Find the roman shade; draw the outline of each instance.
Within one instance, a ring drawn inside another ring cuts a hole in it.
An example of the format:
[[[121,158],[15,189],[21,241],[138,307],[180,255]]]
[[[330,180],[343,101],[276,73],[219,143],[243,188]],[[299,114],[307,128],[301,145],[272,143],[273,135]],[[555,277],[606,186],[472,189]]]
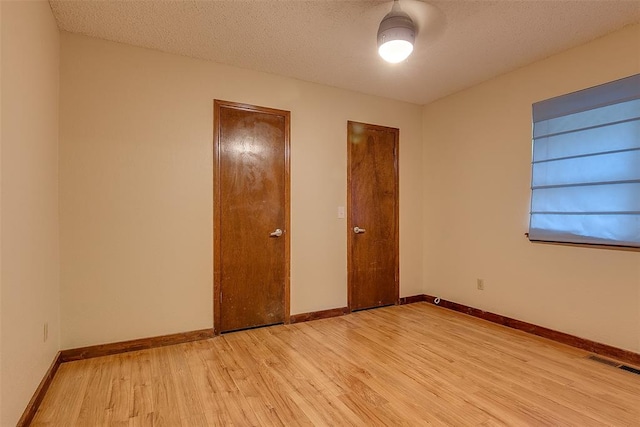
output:
[[[533,137],[531,202],[529,240],[640,247],[640,74],[609,83],[533,104]]]

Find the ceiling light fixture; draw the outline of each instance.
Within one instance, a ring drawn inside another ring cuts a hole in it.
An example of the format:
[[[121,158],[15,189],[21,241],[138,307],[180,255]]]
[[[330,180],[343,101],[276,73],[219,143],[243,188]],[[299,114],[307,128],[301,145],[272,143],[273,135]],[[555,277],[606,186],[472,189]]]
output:
[[[405,60],[412,52],[415,39],[415,26],[409,15],[401,10],[398,0],[394,0],[391,11],[384,17],[380,24],[377,35],[378,53],[385,61],[392,63],[398,63]]]

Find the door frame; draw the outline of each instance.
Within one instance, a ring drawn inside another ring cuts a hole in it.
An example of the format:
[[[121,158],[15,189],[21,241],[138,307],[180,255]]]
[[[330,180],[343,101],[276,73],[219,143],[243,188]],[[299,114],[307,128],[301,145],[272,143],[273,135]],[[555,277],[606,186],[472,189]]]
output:
[[[284,309],[284,324],[290,324],[290,115],[289,111],[257,106],[246,104],[214,99],[214,115],[213,120],[214,124],[213,147],[213,266],[213,327],[214,335],[219,335],[221,326],[221,265],[222,261],[221,252],[221,210],[220,165],[221,161],[220,152],[220,108],[230,108],[254,112],[284,116],[285,121],[284,150],[285,155],[284,164],[284,202],[285,220],[283,237],[285,241],[284,257],[285,261],[285,273],[283,305]]]
[[[353,121],[347,121],[347,277],[347,306],[350,313],[352,311],[353,293],[353,260],[352,258],[354,238],[352,217],[351,213],[353,208],[352,203],[352,175],[351,171],[352,155],[349,129],[354,125],[363,125],[370,128],[388,131],[392,131],[395,135],[395,151],[394,161],[395,195],[394,213],[395,219],[394,227],[395,243],[394,241],[395,275],[394,287],[395,297],[395,306],[400,303],[399,292],[399,204],[399,129],[395,128]]]

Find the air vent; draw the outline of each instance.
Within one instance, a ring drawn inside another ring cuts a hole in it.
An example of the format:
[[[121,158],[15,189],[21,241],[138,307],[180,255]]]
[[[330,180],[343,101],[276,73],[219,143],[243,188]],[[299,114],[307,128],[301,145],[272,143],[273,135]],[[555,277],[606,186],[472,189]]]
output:
[[[618,367],[621,369],[632,373],[633,373],[637,375],[640,375],[640,370],[629,366],[623,365],[622,365]]]
[[[595,355],[591,355],[587,358],[589,359],[596,362],[603,364],[605,364],[609,366],[616,367],[616,368],[620,366],[620,363],[618,362],[607,359],[605,359]]]
[[[610,366],[630,372],[640,376],[640,370],[636,368],[621,364],[618,362],[607,359],[595,355],[591,355],[587,358],[596,362]]]

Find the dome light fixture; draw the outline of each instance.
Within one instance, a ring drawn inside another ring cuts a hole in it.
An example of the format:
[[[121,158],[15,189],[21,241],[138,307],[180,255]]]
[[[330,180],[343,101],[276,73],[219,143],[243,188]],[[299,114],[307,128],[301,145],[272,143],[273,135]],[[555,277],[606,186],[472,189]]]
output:
[[[390,63],[398,63],[404,61],[412,52],[415,39],[415,26],[409,15],[401,10],[398,0],[394,1],[391,11],[384,17],[380,24],[377,35],[378,53],[384,60]]]

